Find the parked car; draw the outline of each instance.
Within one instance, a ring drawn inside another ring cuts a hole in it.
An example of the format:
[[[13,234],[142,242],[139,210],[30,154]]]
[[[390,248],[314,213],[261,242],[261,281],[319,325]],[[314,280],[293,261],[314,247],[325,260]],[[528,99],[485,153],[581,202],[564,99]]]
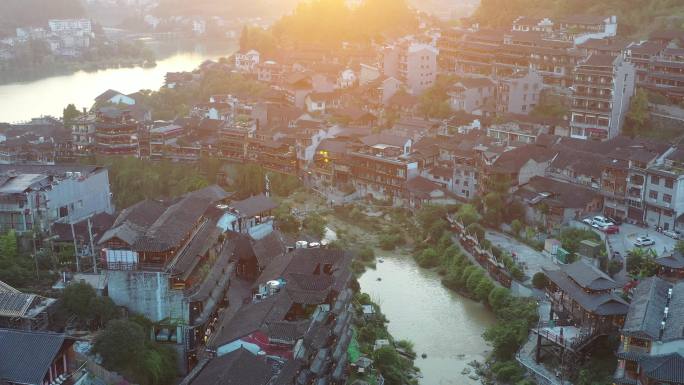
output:
[[[634,245],[637,247],[641,247],[652,246],[656,243],[653,239],[643,236],[645,237],[639,237],[635,240]]]
[[[667,230],[663,231],[663,234],[674,239],[680,239],[681,235],[681,233],[677,230]]]
[[[612,225],[614,225],[614,223],[602,216],[595,216],[592,221],[592,226],[599,229]]]
[[[587,218],[585,218],[581,221],[584,223],[588,225],[592,226],[593,222],[593,219],[589,217]]]
[[[607,234],[618,234],[620,230],[619,226],[618,226],[614,224],[606,226],[605,226],[600,229],[602,231]]]

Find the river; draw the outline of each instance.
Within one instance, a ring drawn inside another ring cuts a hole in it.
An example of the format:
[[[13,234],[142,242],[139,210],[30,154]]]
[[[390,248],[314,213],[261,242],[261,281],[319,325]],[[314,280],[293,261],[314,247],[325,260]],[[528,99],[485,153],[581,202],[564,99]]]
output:
[[[435,272],[419,268],[412,258],[404,256],[386,256],[383,263],[378,262],[376,270],[368,269],[359,280],[362,291],[368,293],[374,301],[378,303],[390,322],[388,326],[389,332],[397,339],[407,339],[414,343],[414,349],[418,355],[415,363],[421,370],[422,376],[421,385],[455,385],[478,384],[480,380],[474,380],[461,373],[471,360],[484,361],[489,348],[481,337],[485,328],[494,322],[493,315],[481,304],[474,302],[446,289],[441,285],[440,278]],[[427,354],[427,359],[420,358],[423,353]]]
[[[226,42],[225,47],[196,45],[189,49],[180,49],[166,57],[157,61],[157,66],[150,68],[126,68],[108,69],[90,72],[81,71],[68,75],[51,77],[29,82],[15,83],[0,86],[0,122],[19,122],[43,115],[61,117],[63,108],[73,102],[78,108],[89,107],[94,103],[94,98],[109,88],[125,93],[132,93],[142,89],[159,89],[163,84],[166,72],[190,71],[198,67],[202,62],[231,54],[236,48],[234,42]]]

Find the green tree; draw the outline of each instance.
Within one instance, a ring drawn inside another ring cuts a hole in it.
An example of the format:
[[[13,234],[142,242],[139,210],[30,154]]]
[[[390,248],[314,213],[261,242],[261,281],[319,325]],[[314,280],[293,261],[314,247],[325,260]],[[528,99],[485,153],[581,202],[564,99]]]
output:
[[[439,255],[437,251],[432,248],[427,248],[418,256],[417,260],[419,265],[424,268],[431,268],[436,267],[439,263]]]
[[[514,356],[522,342],[527,339],[528,326],[523,320],[512,319],[507,322],[499,322],[487,329],[483,334],[483,338],[492,345],[494,356],[500,360],[511,360]]]
[[[536,272],[538,273],[535,273],[532,279],[532,283],[535,288],[539,289],[543,289],[547,286],[548,282],[548,280],[545,274],[541,272]]]
[[[141,362],[146,351],[145,344],[146,337],[142,327],[136,323],[125,320],[113,320],[108,323],[104,330],[102,330],[96,339],[93,347],[94,351],[102,356],[105,367],[118,371],[125,371]]]
[[[73,123],[81,114],[74,104],[68,104],[66,108],[63,109],[63,122],[65,126],[65,127]]]
[[[488,300],[489,294],[491,293],[495,286],[491,279],[485,276],[484,276],[479,283],[475,289],[474,293],[479,300],[484,302]]]
[[[644,90],[638,88],[631,100],[629,109],[625,119],[625,124],[623,130],[626,134],[633,137],[638,135],[647,129],[650,118],[650,113],[648,107],[648,93]]]
[[[94,310],[92,307],[96,298],[96,293],[94,288],[87,283],[83,282],[73,282],[64,288],[64,292],[62,298],[63,304],[66,309],[78,317],[82,321],[90,320],[94,315]]]
[[[511,296],[509,290],[505,288],[501,287],[495,287],[490,292],[487,300],[490,306],[494,309],[501,309],[507,305],[510,300]]]
[[[302,223],[303,229],[309,234],[317,238],[322,238],[325,233],[325,227],[327,224],[326,220],[320,214],[316,213],[309,213],[304,219]]]
[[[459,207],[457,214],[458,217],[464,226],[468,226],[474,223],[479,221],[481,219],[479,214],[474,206],[470,204],[464,204]]]
[[[486,279],[484,271],[479,268],[472,272],[468,277],[466,281],[466,287],[469,292],[474,294],[480,282]]]
[[[477,238],[479,242],[483,242],[485,239],[485,231],[483,227],[478,223],[473,223],[466,227],[466,231],[471,234],[477,237]]]
[[[18,255],[17,236],[15,230],[10,230],[4,235],[0,237],[0,256],[10,259],[15,259]]]
[[[522,231],[523,227],[523,225],[521,221],[517,219],[516,219],[511,222],[511,230],[516,237],[520,236],[520,232]]]
[[[111,298],[102,296],[100,296],[91,298],[90,305],[91,313],[94,317],[94,319],[98,327],[103,327],[110,321],[118,318],[120,314],[119,310],[116,305]]]

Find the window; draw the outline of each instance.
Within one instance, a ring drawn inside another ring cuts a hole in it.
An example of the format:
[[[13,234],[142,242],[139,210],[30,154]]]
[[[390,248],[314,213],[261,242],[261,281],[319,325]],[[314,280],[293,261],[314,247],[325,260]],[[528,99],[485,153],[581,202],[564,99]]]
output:
[[[651,183],[655,185],[659,185],[659,177],[654,175],[652,175],[651,178]]]
[[[665,187],[671,189],[672,189],[674,184],[674,180],[670,178],[666,178],[665,181]]]
[[[672,195],[668,194],[663,194],[663,201],[667,203],[671,203],[672,201]]]
[[[649,197],[653,199],[657,199],[658,197],[658,192],[653,190],[650,190],[649,193]]]

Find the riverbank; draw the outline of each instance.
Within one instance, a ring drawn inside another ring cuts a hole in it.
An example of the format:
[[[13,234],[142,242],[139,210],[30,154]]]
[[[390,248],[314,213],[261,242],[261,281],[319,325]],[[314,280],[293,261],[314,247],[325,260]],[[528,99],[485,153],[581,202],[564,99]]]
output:
[[[93,73],[101,70],[131,68],[139,67],[144,68],[154,68],[157,64],[155,58],[144,58],[124,58],[89,61],[60,61],[52,62],[31,66],[18,66],[10,68],[3,68],[0,72],[0,86],[9,84],[30,82],[47,78],[54,76],[63,76],[73,74],[80,71],[87,73]]]

